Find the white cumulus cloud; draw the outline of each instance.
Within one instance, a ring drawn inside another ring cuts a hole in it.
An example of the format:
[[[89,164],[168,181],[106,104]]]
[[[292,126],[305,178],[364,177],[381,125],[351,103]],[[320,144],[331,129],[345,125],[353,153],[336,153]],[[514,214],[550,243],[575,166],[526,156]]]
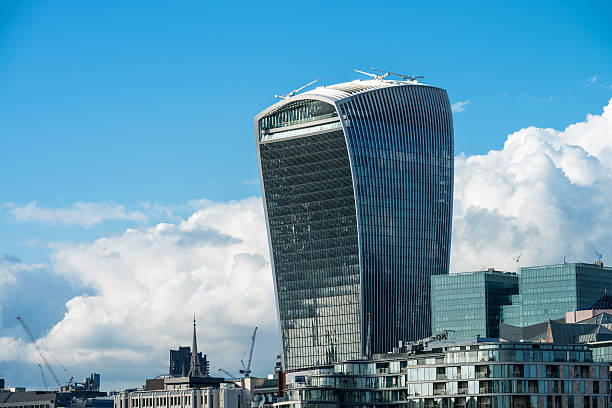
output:
[[[470,103],[469,99],[468,101],[460,101],[452,104],[451,106],[452,112],[457,113],[463,112],[468,107],[466,106]]]
[[[139,385],[146,379],[168,371],[168,349],[191,344],[191,321],[195,312],[198,323],[199,350],[207,354],[213,368],[210,375],[220,375],[217,369],[222,367],[237,374],[242,356],[254,327],[259,327],[253,364],[254,372],[262,375],[273,370],[274,359],[280,348],[272,280],[262,202],[258,197],[222,203],[205,200],[190,203],[198,208],[185,220],[126,230],[119,235],[103,237],[92,242],[70,243],[53,243],[51,265],[53,272],[89,289],[90,295],[73,296],[66,304],[66,312],[62,319],[40,338],[40,345],[64,364],[77,379],[92,371],[101,372],[105,389]],[[0,353],[0,360],[20,357],[34,364],[41,362],[30,345],[9,336],[0,337],[0,345],[9,351]],[[7,274],[4,279],[17,279],[14,275]]]
[[[612,206],[609,201],[612,196],[612,99],[601,115],[588,115],[585,121],[574,124],[563,130],[546,129],[531,127],[522,129],[508,136],[503,149],[476,156],[458,155],[455,161],[455,192],[451,263],[451,270],[457,272],[492,266],[512,271],[518,266],[563,262],[564,255],[570,261],[594,261],[597,251],[612,258]],[[524,251],[519,264],[511,259]]]
[[[240,358],[253,326],[259,325],[261,337],[255,348],[263,362],[254,361],[262,369],[271,368],[278,349],[273,287],[262,204],[258,197],[226,203],[202,201],[200,209],[181,223],[163,223],[150,227],[126,230],[120,235],[77,244],[55,244],[52,263],[56,272],[93,289],[96,294],[75,297],[66,303],[67,310],[63,319],[53,327],[43,341],[45,346],[69,366],[97,368],[105,372],[107,381],[125,385],[126,381],[138,381],[167,371],[168,349],[180,345],[190,345],[191,321],[194,312],[198,321],[199,349],[209,356],[214,366],[237,371]],[[131,366],[138,372],[124,371]]]
[[[108,202],[94,203],[96,202],[78,202],[68,208],[57,208],[39,207],[36,202],[32,202],[24,206],[18,206],[12,203],[6,204],[10,213],[16,221],[25,222],[40,222],[55,225],[76,225],[88,228],[101,223],[107,220],[116,220],[145,221],[147,218],[145,214],[139,211],[135,211],[127,212],[124,206]]]

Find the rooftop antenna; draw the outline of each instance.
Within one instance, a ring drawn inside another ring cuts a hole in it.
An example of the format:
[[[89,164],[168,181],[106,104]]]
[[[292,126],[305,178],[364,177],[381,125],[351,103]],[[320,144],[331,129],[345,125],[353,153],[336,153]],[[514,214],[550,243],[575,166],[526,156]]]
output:
[[[373,68],[372,69],[373,71],[385,73],[385,74],[390,75],[398,76],[404,80],[408,80],[409,81],[414,82],[418,79],[421,79],[425,77],[423,76],[411,76],[403,74],[380,70]]]
[[[318,78],[313,81],[299,88],[292,91],[286,95],[279,95],[275,94],[274,96],[277,98],[285,100],[293,96],[298,92],[311,85],[315,83],[321,79],[322,78]]]
[[[355,69],[356,72],[366,75],[374,79],[374,80],[383,81],[390,73],[385,71],[382,75],[378,75],[371,73],[366,72]]]

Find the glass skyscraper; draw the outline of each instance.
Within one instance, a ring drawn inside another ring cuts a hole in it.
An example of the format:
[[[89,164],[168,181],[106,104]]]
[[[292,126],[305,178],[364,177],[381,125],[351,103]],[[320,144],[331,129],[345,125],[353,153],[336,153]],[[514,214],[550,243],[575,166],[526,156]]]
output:
[[[450,104],[445,90],[411,81],[366,80],[321,87],[284,99],[261,112],[255,119],[255,135],[282,339],[284,362],[287,369],[314,367],[371,353],[389,352],[400,341],[414,340],[431,335],[430,281],[431,275],[448,274],[453,186],[453,125]]]

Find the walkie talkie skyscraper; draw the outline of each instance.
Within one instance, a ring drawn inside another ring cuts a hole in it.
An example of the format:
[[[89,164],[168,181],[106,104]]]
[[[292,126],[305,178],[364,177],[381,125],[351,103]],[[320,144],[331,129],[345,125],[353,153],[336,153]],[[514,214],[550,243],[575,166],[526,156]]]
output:
[[[364,355],[368,347],[373,354],[391,351],[401,340],[408,341],[430,336],[430,276],[448,273],[452,214],[453,178],[453,126],[451,109],[446,91],[414,81],[391,81],[380,78],[372,80],[357,81],[322,87],[287,97],[258,114],[255,119],[255,135],[282,339],[285,369],[314,367]]]

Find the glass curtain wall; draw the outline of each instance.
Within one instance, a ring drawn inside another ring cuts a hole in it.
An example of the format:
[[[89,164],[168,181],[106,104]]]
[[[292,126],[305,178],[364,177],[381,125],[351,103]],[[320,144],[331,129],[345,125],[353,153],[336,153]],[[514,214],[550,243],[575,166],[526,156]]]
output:
[[[350,167],[343,131],[336,131],[260,144],[260,153],[272,247],[285,363],[287,368],[311,367],[360,356],[360,299],[359,260],[357,240],[357,225]]]
[[[348,147],[353,169],[360,239],[363,301],[362,330],[366,333],[367,316],[371,315],[372,335],[372,352],[377,353],[389,352],[398,342],[423,338],[431,335],[430,288],[431,275],[448,274],[452,209],[453,181],[453,127],[451,109],[446,92],[440,88],[412,85],[380,88],[355,95],[339,103],[340,112],[343,117]]]

